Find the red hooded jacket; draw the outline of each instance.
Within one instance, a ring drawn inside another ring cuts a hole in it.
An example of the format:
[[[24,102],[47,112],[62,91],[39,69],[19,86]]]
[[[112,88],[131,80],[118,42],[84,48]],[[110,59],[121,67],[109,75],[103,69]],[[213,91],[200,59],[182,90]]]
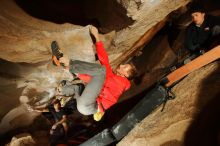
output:
[[[103,46],[103,44],[101,41],[96,43],[96,49],[99,60],[102,65],[105,66],[106,70],[106,78],[102,89],[99,95],[96,100],[100,110],[103,112],[105,110],[106,110],[116,103],[121,95],[128,89],[129,89],[131,85],[129,80],[127,78],[114,74],[110,65],[109,62],[108,56]],[[88,83],[91,77],[87,75],[79,74],[81,75],[78,75],[79,78]]]

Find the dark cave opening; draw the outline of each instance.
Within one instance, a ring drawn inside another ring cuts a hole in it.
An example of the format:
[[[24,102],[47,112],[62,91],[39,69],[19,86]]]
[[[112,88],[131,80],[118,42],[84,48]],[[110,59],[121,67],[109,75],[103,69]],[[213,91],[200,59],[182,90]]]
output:
[[[34,17],[59,24],[68,23],[72,23],[70,24],[85,26],[89,24],[93,24],[97,27],[102,28],[103,33],[105,33],[114,30],[118,31],[129,26],[135,22],[131,18],[126,15],[126,10],[120,4],[115,1],[107,0],[108,1],[98,0],[92,0],[94,1],[86,0],[49,0],[46,1],[42,0],[14,0],[25,12]]]

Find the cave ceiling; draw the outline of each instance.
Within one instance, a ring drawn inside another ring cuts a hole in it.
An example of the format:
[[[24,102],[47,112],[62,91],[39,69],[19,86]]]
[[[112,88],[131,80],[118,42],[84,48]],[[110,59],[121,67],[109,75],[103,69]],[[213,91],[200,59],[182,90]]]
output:
[[[25,1],[1,0],[0,19],[1,24],[0,43],[0,58],[13,62],[17,62],[36,63],[50,60],[50,44],[52,40],[57,40],[62,48],[67,52],[75,51],[71,54],[68,55],[75,59],[79,59],[87,61],[94,61],[91,48],[92,44],[89,34],[87,25],[91,22],[92,24],[96,20],[101,27],[100,30],[105,33],[102,37],[109,54],[111,62],[117,64],[122,61],[116,59],[120,58],[126,52],[151,28],[159,22],[165,19],[166,16],[173,11],[187,4],[190,0],[180,0],[176,1],[170,0],[163,1],[157,0],[119,0],[115,1],[105,0],[107,1],[96,0],[91,2],[85,0],[79,3],[79,1],[73,2],[66,0],[64,2],[58,1]]]

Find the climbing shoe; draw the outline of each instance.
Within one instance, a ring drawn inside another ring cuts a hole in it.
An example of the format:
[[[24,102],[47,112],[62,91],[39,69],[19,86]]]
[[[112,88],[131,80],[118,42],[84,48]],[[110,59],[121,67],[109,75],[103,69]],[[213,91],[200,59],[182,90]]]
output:
[[[61,65],[59,61],[60,58],[63,57],[63,53],[61,52],[57,42],[55,41],[54,40],[51,44],[52,56],[53,64],[57,66],[60,66]]]
[[[104,114],[104,112],[98,111],[97,113],[93,114],[93,119],[96,121],[100,121],[102,118]]]

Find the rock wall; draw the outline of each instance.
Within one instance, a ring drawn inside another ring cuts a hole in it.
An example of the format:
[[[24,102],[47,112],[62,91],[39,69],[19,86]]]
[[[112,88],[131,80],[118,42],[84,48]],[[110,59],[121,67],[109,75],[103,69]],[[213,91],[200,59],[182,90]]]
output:
[[[10,61],[17,62],[23,62],[34,63],[42,61],[49,60],[50,56],[50,42],[53,40],[57,40],[65,51],[67,50],[72,52],[71,57],[88,61],[94,61],[91,50],[92,42],[89,35],[87,26],[84,28],[80,26],[68,24],[56,24],[32,17],[23,10],[12,0],[1,0],[0,20],[1,24],[0,31],[1,29],[0,40],[0,49],[2,52],[0,58]],[[149,29],[158,22],[162,20],[171,12],[182,6],[186,5],[190,0],[172,1],[133,1],[116,1],[120,7],[115,3],[109,1],[103,4],[107,5],[110,2],[110,6],[107,8],[108,12],[104,13],[108,16],[97,15],[94,11],[92,14],[100,19],[101,22],[108,23],[108,26],[114,26],[116,29],[115,23],[122,25],[127,22],[120,22],[116,21],[124,19],[115,18],[115,21],[111,19],[104,19],[105,17],[109,18],[119,17],[116,12],[123,8],[123,13],[127,12],[127,16],[133,19],[135,22],[130,26],[118,31],[113,44],[109,50],[110,57],[111,61],[116,59],[127,50]],[[87,13],[88,16],[94,9],[88,8]],[[100,9],[97,1],[98,10],[102,11],[103,7]],[[101,24],[105,27],[107,25]],[[107,42],[107,40],[103,39]],[[107,49],[108,45],[106,45]]]
[[[188,146],[197,145],[219,145],[219,119],[218,114],[220,111],[218,104],[220,103],[219,96],[220,95],[219,90],[220,84],[219,80],[220,67],[219,69],[220,62],[216,61],[190,74],[186,77],[178,84],[174,87],[172,89],[176,96],[176,99],[169,101],[166,105],[165,110],[161,113],[161,106],[151,114],[147,117],[132,130],[121,142],[116,145],[121,146],[128,145],[137,146],[166,146],[171,145],[180,146],[184,145]]]
[[[128,98],[131,98],[147,89],[153,85],[162,78],[164,74],[168,71],[168,67],[175,62],[177,58],[176,55],[172,49],[169,45],[168,40],[168,36],[164,34],[157,34],[148,45],[143,48],[142,53],[142,54],[132,60],[134,62],[136,67],[140,73],[140,81],[134,81],[131,88],[124,94],[121,97],[119,102],[120,102]],[[160,47],[163,46],[163,48]]]
[[[128,12],[133,12],[133,13],[129,15],[135,22],[136,23],[134,23],[128,27],[117,32],[115,37],[113,41],[113,44],[110,49],[111,51],[111,55],[114,55],[112,64],[114,65],[117,64],[117,59],[118,59],[123,56],[126,51],[130,49],[139,38],[144,35],[145,31],[146,32],[155,25],[166,17],[168,14],[182,6],[184,6],[190,2],[190,0],[180,0],[176,1],[170,0],[161,1],[153,0],[139,0],[141,1],[136,0],[137,1],[133,0],[129,1],[126,1],[127,9]],[[123,4],[124,4],[124,1],[119,1]]]
[[[89,32],[88,26],[83,27],[68,23],[62,24],[57,24],[37,18],[35,18],[28,14],[16,4],[15,0],[0,0],[0,59],[1,57],[0,64],[0,97],[1,95],[0,104],[1,108],[0,115],[1,120],[0,125],[1,130],[0,135],[14,129],[30,125],[31,123],[38,114],[29,114],[25,106],[27,102],[37,103],[39,105],[43,105],[47,103],[54,94],[55,87],[60,80],[67,78],[69,78],[69,74],[59,68],[53,68],[50,61],[51,57],[50,43],[54,40],[57,40],[64,53],[67,54],[70,58],[93,62],[95,61],[95,57],[92,45],[93,45]],[[176,9],[187,4],[190,0],[171,1],[169,0],[165,1],[131,0],[115,1],[113,2],[109,0],[106,4],[114,5],[114,9],[108,7],[107,12],[102,14],[108,14],[107,16],[103,15],[96,15],[100,18],[102,25],[111,29],[116,28],[116,37],[114,32],[101,36],[109,55],[111,62],[118,64],[119,62],[116,58],[120,58],[123,53],[129,50],[132,45],[149,29],[167,16],[171,12]],[[174,56],[173,52],[166,48],[169,52],[163,56],[163,60]],[[122,18],[122,14],[127,16],[126,19]],[[104,18],[109,18],[106,22]],[[111,41],[114,36],[114,42]],[[171,63],[172,59],[167,62]],[[156,50],[159,51],[159,46]],[[106,8],[103,6],[102,10]],[[115,21],[115,19],[119,20],[121,21]],[[157,61],[155,64],[159,64]]]
[[[14,62],[20,62],[35,63],[50,60],[50,45],[52,40],[57,40],[64,52],[73,52],[69,54],[72,58],[84,60],[89,61],[94,61],[94,55],[92,47],[92,41],[89,34],[88,27],[84,27],[68,24],[64,24],[60,25],[53,23],[34,18],[29,15],[19,8],[13,0],[1,0],[0,21],[1,22],[0,29],[0,51],[1,49],[0,58]]]

